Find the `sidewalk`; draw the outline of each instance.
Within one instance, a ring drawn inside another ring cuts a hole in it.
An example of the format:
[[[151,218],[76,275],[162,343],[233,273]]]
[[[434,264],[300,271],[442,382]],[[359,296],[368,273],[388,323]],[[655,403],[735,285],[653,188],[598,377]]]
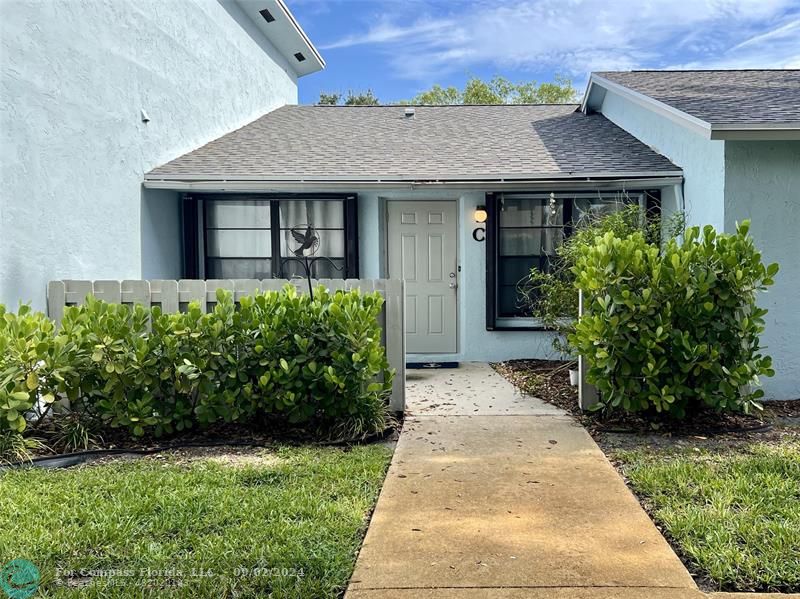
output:
[[[693,580],[586,431],[555,407],[522,395],[487,365],[467,365],[455,370],[410,371],[408,391],[409,413],[346,596],[350,599],[389,598],[540,598],[701,598]]]

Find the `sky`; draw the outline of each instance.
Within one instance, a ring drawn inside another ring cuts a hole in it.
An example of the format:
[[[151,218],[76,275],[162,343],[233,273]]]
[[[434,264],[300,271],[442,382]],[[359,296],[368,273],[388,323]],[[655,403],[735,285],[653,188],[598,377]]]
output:
[[[288,6],[327,62],[326,70],[299,79],[300,103],[316,103],[320,92],[342,92],[372,89],[383,104],[408,99],[435,84],[462,86],[471,75],[487,79],[498,73],[514,81],[551,81],[556,73],[569,77],[581,94],[591,71],[644,69],[759,68],[800,68],[800,0],[359,0],[286,0]]]

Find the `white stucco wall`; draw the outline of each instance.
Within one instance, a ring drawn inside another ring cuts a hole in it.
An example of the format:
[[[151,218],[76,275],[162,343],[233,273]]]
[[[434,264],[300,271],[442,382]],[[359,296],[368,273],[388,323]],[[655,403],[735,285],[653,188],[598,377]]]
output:
[[[176,197],[141,189],[142,173],[226,133],[279,106],[297,101],[296,73],[237,6],[228,0],[135,1],[95,0],[56,2],[49,0],[7,0],[0,3],[0,163],[0,302],[12,305],[23,299],[42,309],[46,281],[59,278],[111,279],[178,276],[180,261],[179,228],[174,228],[175,239],[169,239],[169,229],[178,220]],[[151,120],[144,124],[139,113],[144,108]]]
[[[723,141],[705,139],[699,134],[687,129],[668,119],[626,99],[611,91],[607,91],[599,110],[607,118],[664,156],[683,169],[685,178],[684,191],[685,205],[684,209],[689,226],[710,224],[721,231],[724,225],[725,160]],[[670,204],[665,202],[665,213],[669,214]]]
[[[781,265],[774,286],[760,298],[760,304],[769,311],[766,317],[766,328],[761,340],[766,347],[766,353],[773,357],[776,373],[775,377],[762,379],[767,399],[800,399],[800,260],[797,255],[800,251],[800,141],[762,142],[726,141],[725,145],[726,177],[725,231],[735,231],[736,222],[751,219],[751,233],[766,263],[777,262]]]

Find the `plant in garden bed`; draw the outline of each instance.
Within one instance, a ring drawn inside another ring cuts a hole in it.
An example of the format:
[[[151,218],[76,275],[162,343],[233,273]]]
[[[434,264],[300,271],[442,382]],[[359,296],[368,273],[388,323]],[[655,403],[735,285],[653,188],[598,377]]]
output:
[[[134,435],[169,435],[218,423],[261,423],[278,418],[291,425],[303,424],[344,436],[364,436],[384,429],[389,419],[387,404],[394,372],[388,367],[377,321],[383,301],[379,293],[363,294],[356,290],[332,293],[320,287],[312,299],[288,285],[283,291],[259,293],[242,299],[237,309],[230,292],[219,290],[213,312],[205,314],[193,303],[185,313],[165,314],[158,309],[110,304],[89,297],[84,306],[67,308],[59,331],[49,319],[22,306],[16,315],[0,309],[0,431],[41,431],[52,427],[50,415],[56,420],[68,413],[73,422],[72,431],[61,430],[60,439],[67,445],[89,445],[91,436],[109,427],[125,429]]]
[[[576,280],[575,267],[587,248],[593,246],[596,238],[611,233],[622,238],[640,231],[648,243],[658,246],[663,238],[670,239],[681,233],[684,227],[683,213],[675,214],[667,220],[662,229],[662,219],[657,212],[647,211],[636,203],[609,214],[586,214],[583,220],[573,224],[574,230],[555,251],[546,271],[535,268],[517,285],[522,304],[544,327],[557,333],[553,340],[553,347],[560,355],[576,358],[575,350],[570,341],[578,314],[578,295],[575,284]]]
[[[595,243],[584,248],[573,270],[578,288],[585,294],[585,310],[569,340],[588,363],[587,379],[600,390],[603,409],[664,413],[681,418],[704,407],[722,411],[750,411],[764,393],[755,387],[761,376],[772,376],[771,359],[760,352],[759,335],[763,330],[765,310],[756,306],[757,293],[772,284],[779,265],[765,266],[748,233],[749,221],[744,221],[733,235],[717,234],[711,226],[688,229],[682,242],[670,240],[662,250],[639,232],[621,238],[612,232],[595,238]]]

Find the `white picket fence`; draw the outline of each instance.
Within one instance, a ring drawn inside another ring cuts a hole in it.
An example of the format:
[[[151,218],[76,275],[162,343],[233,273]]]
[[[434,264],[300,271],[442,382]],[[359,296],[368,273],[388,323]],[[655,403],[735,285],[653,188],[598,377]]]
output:
[[[277,279],[255,280],[236,280],[95,280],[64,280],[52,281],[48,284],[47,295],[48,315],[59,324],[65,307],[83,304],[88,294],[104,301],[131,305],[158,306],[165,312],[184,311],[190,302],[198,301],[202,311],[213,310],[218,288],[233,291],[235,301],[258,290],[277,291],[290,282],[301,293],[307,293],[308,288],[306,279],[281,280]],[[382,331],[382,340],[390,366],[396,370],[390,404],[392,411],[403,412],[405,405],[405,364],[404,289],[402,281],[389,279],[321,279],[312,281],[312,286],[322,285],[332,291],[358,288],[364,292],[378,291],[383,295],[385,302],[379,320]]]

